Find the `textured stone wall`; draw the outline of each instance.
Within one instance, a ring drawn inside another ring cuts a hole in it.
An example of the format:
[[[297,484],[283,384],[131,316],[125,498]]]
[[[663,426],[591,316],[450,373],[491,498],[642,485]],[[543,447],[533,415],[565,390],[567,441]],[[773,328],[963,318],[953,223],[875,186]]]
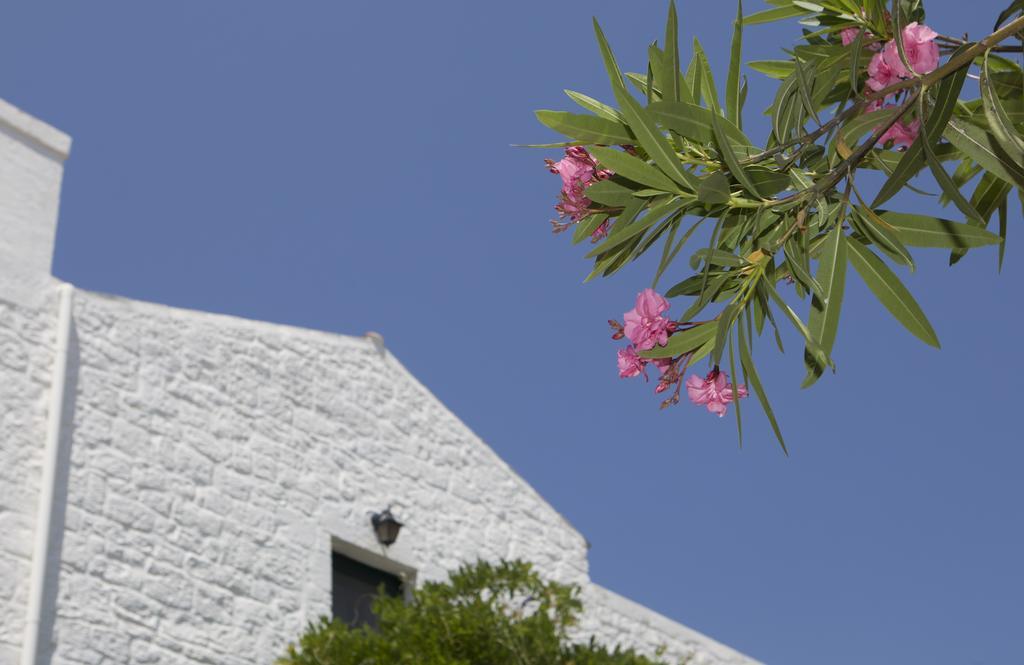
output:
[[[47,408],[55,341],[54,333],[57,317],[56,291],[50,288],[34,305],[19,305],[7,301],[0,289],[0,664],[16,663],[25,627],[26,607],[38,497],[40,466],[45,439]]]
[[[558,580],[583,584],[591,607],[585,626],[599,635],[652,649],[665,642],[677,656],[697,650],[700,662],[739,662],[695,632],[671,633],[673,623],[588,584],[585,540],[399,364],[370,341],[158,306],[78,291],[75,296],[74,419],[56,625],[55,663],[269,663],[311,618],[329,612],[331,542],[343,541],[370,562],[424,579],[444,578],[446,571],[472,558],[524,557]],[[386,552],[375,544],[368,515],[390,504],[406,525],[397,544]]]

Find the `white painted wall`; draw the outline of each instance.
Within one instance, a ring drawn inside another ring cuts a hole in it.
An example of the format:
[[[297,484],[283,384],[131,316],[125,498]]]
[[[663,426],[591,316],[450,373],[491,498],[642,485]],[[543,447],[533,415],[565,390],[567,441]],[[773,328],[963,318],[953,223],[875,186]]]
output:
[[[748,663],[736,652],[589,582],[584,538],[386,352],[369,340],[183,310],[79,291],[74,301],[65,451],[58,483],[60,537],[56,540],[43,662],[59,663],[270,663],[310,620],[329,611],[331,543],[343,542],[374,564],[397,571],[415,571],[416,580],[439,579],[463,561],[523,557],[557,580],[581,584],[588,612],[579,633],[651,651],[664,643],[672,656],[695,655],[694,663]],[[0,665],[16,662],[24,613],[24,583],[31,544],[56,312],[55,287],[40,281],[34,302],[6,300],[8,266],[0,264],[0,611]],[[390,504],[406,524],[396,545],[386,552],[375,543],[368,516]],[[17,290],[38,277],[39,261],[22,268]],[[14,218],[2,216],[0,236]]]

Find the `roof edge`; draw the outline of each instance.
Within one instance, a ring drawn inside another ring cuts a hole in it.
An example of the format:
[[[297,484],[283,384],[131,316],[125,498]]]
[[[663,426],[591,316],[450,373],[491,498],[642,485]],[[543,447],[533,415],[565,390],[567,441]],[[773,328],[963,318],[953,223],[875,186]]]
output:
[[[62,162],[69,157],[72,141],[71,137],[63,132],[13,105],[5,100],[0,99],[0,127],[6,129],[28,144],[35,148],[40,149],[56,160]]]

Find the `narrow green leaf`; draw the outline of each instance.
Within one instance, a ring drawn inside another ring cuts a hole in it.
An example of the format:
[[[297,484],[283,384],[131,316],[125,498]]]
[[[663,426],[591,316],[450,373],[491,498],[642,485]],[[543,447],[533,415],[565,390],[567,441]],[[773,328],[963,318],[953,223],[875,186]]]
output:
[[[796,72],[795,71],[779,85],[772,107],[772,127],[777,142],[781,144],[789,141],[793,123],[791,110],[795,93],[798,85]]]
[[[693,55],[688,66],[685,79],[689,86],[691,99],[692,103],[699,106],[702,101],[702,85],[703,87],[702,74],[699,59],[696,55]]]
[[[831,366],[831,362],[824,351],[812,337],[809,330],[805,324],[780,295],[772,284],[768,282],[761,282],[759,286],[763,285],[765,291],[771,300],[773,300],[790,321],[794,327],[802,336],[809,352],[821,363]]]
[[[869,288],[888,311],[911,333],[926,343],[937,348],[940,344],[934,330],[916,301],[894,273],[866,246],[859,242],[847,242],[850,262]]]
[[[608,215],[603,213],[594,213],[582,219],[577,223],[574,231],[572,240],[573,244],[577,244],[592,234],[602,223],[608,219]]]
[[[789,60],[761,60],[747,62],[748,67],[773,79],[784,79],[793,73],[794,69],[793,61]]]
[[[819,262],[817,277],[825,297],[812,299],[808,320],[808,328],[813,338],[825,354],[831,355],[837,335],[842,301],[844,293],[847,256],[846,238],[843,234],[842,224],[837,221],[829,233],[818,258]],[[805,349],[805,363],[809,371],[802,384],[805,389],[818,380],[824,371],[825,365],[818,362],[810,349]]]
[[[632,190],[612,180],[602,180],[587,187],[586,192],[587,197],[600,204],[611,207],[625,207],[632,203],[636,200]]]
[[[742,128],[742,123],[740,111],[740,69],[742,62],[742,31],[743,27],[742,0],[737,0],[737,14],[734,21],[730,60],[726,86],[726,117],[738,127]]]
[[[686,102],[654,102],[647,110],[657,121],[667,128],[685,137],[704,144],[711,143],[714,139],[712,124],[712,112],[702,107]],[[740,129],[726,119],[722,118],[722,125],[730,141],[737,149],[752,148],[752,142]]]
[[[661,83],[664,99],[671,101],[680,101],[681,68],[678,44],[678,19],[674,0],[670,0],[665,35],[664,67],[665,73],[664,79]]]
[[[813,91],[804,68],[806,66],[798,59],[794,59],[794,71],[796,75],[797,83],[797,88],[801,101],[808,116],[814,118],[816,123],[820,126],[821,124],[815,105],[812,99]]]
[[[743,21],[745,25],[754,25],[777,21],[795,17],[801,17],[810,13],[801,7],[793,6],[784,6],[776,8],[762,11],[744,17]]]
[[[1024,188],[1024,166],[1013,161],[1000,146],[992,134],[968,122],[953,117],[948,123],[943,134],[953,145],[988,171],[1019,188]]]
[[[731,335],[729,343],[729,370],[734,386],[740,385],[740,380],[736,370],[734,343],[734,339]],[[742,448],[743,433],[742,425],[741,398],[737,398],[733,400],[733,405],[735,409],[735,416],[737,425],[739,446]],[[741,319],[739,326],[744,325]]]
[[[636,237],[667,216],[676,212],[683,205],[681,201],[675,199],[650,209],[644,217],[627,224],[618,223],[616,233],[612,234],[602,243],[590,251],[585,258],[589,258],[601,255]]]
[[[1024,162],[1024,140],[1014,126],[1002,102],[991,83],[991,75],[989,58],[990,50],[985,55],[980,84],[984,113],[993,134],[999,141],[1001,146],[1009,157],[1018,164]]]
[[[636,139],[625,125],[602,117],[547,110],[536,111],[536,116],[541,123],[558,132],[587,143],[610,145],[635,143]]]
[[[739,181],[750,194],[758,198],[764,198],[748,175],[744,170],[727,137],[722,120],[717,113],[712,113],[711,118],[716,144],[719,148],[719,152],[729,169],[731,174]]]
[[[920,142],[924,150],[926,161],[933,175],[943,191],[950,199],[968,218],[984,227],[985,221],[960,191],[943,167],[935,155],[932,146],[932,139],[927,127],[928,122],[922,123]],[[924,111],[923,101],[919,106],[922,116]]]
[[[1001,271],[1003,265],[1004,255],[1006,245],[1007,227],[1007,219],[1008,207],[1005,197],[998,209],[999,217],[999,236],[1001,240],[998,252],[998,270]]]
[[[869,208],[862,204],[853,208],[853,217],[850,221],[858,220],[860,224],[855,224],[855,228],[887,254],[896,262],[908,266],[911,271],[915,271],[915,265],[912,257],[894,230]]]
[[[747,338],[742,325],[737,327],[738,333],[738,345],[741,364],[745,377],[749,382],[761,405],[767,417],[775,435],[784,453],[788,456],[788,451],[782,433],[756,369],[751,356]]]
[[[669,265],[673,262],[675,258],[699,226],[705,221],[706,217],[702,217],[692,224],[667,255],[663,254],[662,260],[656,273],[652,288],[656,288],[660,279]],[[670,240],[666,245],[666,250],[671,242]]]
[[[621,150],[607,147],[594,146],[590,151],[599,162],[618,175],[633,181],[664,192],[679,192],[678,186],[658,169],[639,158]]]
[[[566,89],[565,94],[582,107],[605,119],[624,125],[624,119],[621,113],[616,109],[582,93]]]
[[[695,36],[693,45],[694,54],[701,72],[701,91],[703,96],[707,101],[709,107],[716,115],[720,113],[720,105],[714,79],[709,62],[699,41]]]
[[[825,299],[827,298],[821,285],[810,273],[804,263],[805,256],[799,251],[799,243],[795,240],[791,238],[784,246],[784,250],[786,258],[786,264],[790,269],[792,275],[798,283],[802,285],[809,291],[820,299]]]
[[[730,190],[730,183],[728,177],[720,171],[716,171],[702,179],[696,193],[699,202],[716,205],[728,203],[731,195]]]
[[[723,310],[719,317],[716,329],[715,345],[712,354],[712,363],[716,365],[720,364],[722,355],[729,337],[729,334],[736,317],[742,309],[738,303],[732,303]]]
[[[972,248],[999,243],[1001,239],[996,235],[976,226],[954,222],[950,220],[921,215],[877,210],[878,216],[895,229],[902,241],[909,246],[956,249]]]

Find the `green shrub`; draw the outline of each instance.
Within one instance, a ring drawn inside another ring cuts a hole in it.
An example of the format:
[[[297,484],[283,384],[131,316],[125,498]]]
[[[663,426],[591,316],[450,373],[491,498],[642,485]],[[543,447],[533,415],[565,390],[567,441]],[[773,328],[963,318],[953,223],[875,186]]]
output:
[[[457,569],[446,583],[429,582],[414,592],[411,602],[379,594],[373,608],[379,619],[379,631],[363,626],[356,628],[324,618],[309,627],[296,645],[290,645],[286,656],[278,660],[278,665],[387,665],[404,663],[426,665],[655,665],[659,663],[630,650],[610,649],[596,643],[572,644],[567,633],[582,609],[578,587],[543,581],[527,562],[502,562],[495,564],[480,562]]]

